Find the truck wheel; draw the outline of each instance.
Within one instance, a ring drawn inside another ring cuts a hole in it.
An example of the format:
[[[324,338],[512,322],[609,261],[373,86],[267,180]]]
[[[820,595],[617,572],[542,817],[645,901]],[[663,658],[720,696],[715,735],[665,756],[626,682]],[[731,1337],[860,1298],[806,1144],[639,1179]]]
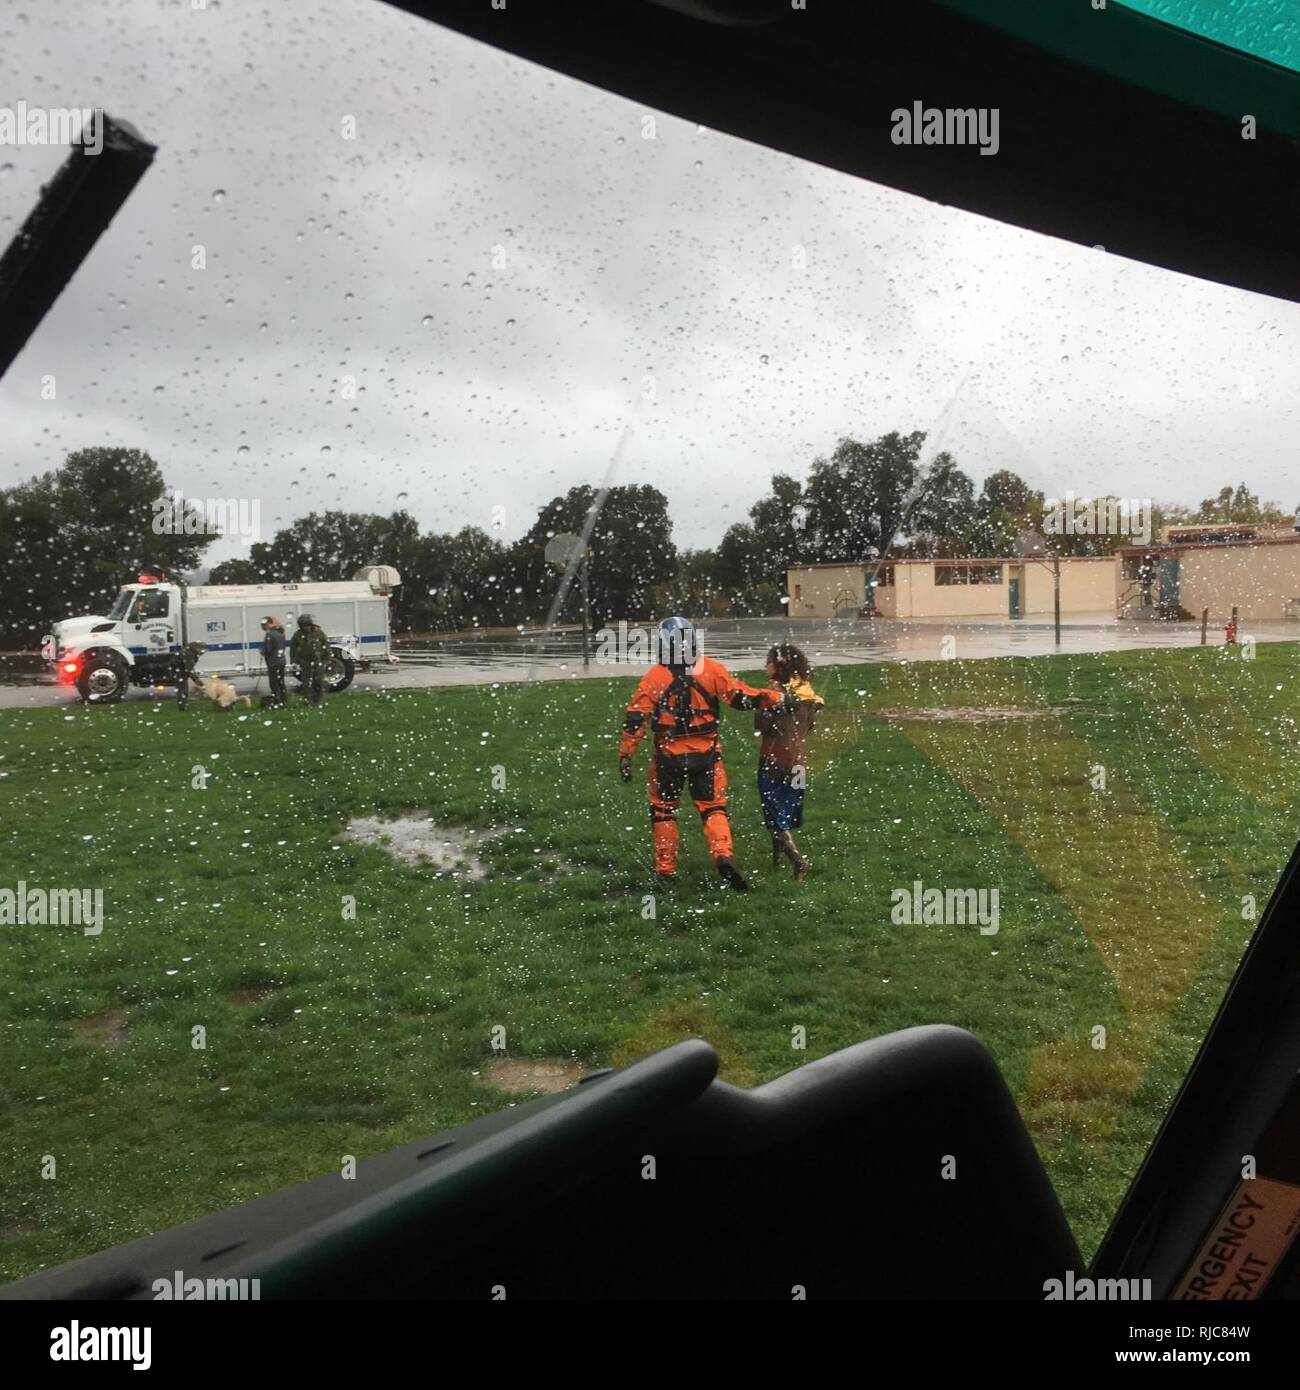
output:
[[[336,650],[332,650],[330,659],[325,663],[323,684],[326,694],[340,693],[352,683],[355,673],[355,664],[351,658]]]
[[[114,703],[122,699],[128,684],[128,667],[121,657],[112,652],[92,651],[84,658],[77,680],[77,687],[83,701],[87,703]]]

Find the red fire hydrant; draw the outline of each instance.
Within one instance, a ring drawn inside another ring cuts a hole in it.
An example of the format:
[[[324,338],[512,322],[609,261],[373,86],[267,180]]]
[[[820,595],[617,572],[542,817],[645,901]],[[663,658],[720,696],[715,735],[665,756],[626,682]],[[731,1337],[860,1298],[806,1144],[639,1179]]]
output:
[[[1237,627],[1235,619],[1230,619],[1226,625],[1225,634],[1225,639],[1227,644],[1235,644],[1237,639]]]

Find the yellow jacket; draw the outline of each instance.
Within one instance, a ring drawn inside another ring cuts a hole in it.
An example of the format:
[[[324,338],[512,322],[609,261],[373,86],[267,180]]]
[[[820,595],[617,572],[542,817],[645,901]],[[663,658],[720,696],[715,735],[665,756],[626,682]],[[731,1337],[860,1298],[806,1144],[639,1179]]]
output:
[[[811,702],[819,706],[824,706],[824,700],[815,691],[810,682],[797,676],[795,676],[786,682],[784,688],[802,702]]]

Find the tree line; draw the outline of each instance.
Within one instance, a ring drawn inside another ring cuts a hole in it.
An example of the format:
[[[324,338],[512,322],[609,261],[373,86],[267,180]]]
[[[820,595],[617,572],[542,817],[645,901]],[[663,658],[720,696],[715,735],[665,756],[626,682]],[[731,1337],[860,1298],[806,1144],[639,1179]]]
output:
[[[947,452],[923,465],[924,434],[891,432],[867,443],[846,437],[810,465],[806,481],[778,473],[743,521],[728,528],[714,548],[677,549],[665,495],[652,485],[632,484],[609,488],[590,531],[590,602],[596,625],[675,611],[694,616],[756,616],[782,613],[786,570],[791,565],[826,561],[869,564],[884,558],[1006,557],[1029,526],[1043,531],[1050,501],[1008,469],[992,473],[978,487]],[[425,532],[406,509],[384,515],[335,511],[308,514],[250,548],[248,557],[223,561],[207,577],[212,584],[339,580],[374,562],[393,564],[403,576],[392,607],[395,632],[412,632],[534,625],[547,618],[560,578],[544,557],[547,539],[562,532],[582,534],[599,493],[585,484],[547,502],[526,534],[512,543],[472,525],[451,533]],[[142,450],[91,447],[70,453],[61,468],[0,492],[0,642],[9,647],[34,648],[52,623],[67,616],[104,611],[120,585],[146,569],[193,572],[214,537],[156,532],[157,503],[169,490],[158,464]],[[1181,522],[1288,522],[1293,515],[1263,502],[1242,483],[1192,506],[1155,506],[1152,539],[1164,525]],[[1112,535],[1052,536],[1052,547],[1063,554],[1106,554],[1129,539]],[[576,584],[559,619],[576,621],[580,602]]]

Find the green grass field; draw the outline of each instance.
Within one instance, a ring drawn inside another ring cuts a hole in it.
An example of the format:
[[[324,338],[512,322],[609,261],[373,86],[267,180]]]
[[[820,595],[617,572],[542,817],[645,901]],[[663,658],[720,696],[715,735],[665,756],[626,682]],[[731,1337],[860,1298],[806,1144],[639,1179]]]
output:
[[[646,921],[642,894],[652,891],[643,769],[630,787],[617,781],[615,748],[628,679],[347,696],[241,720],[198,703],[184,716],[171,704],[2,712],[0,886],[103,887],[106,925],[96,938],[67,926],[3,926],[0,1273],[9,1279],[250,1198],[512,1102],[489,1082],[492,1030],[504,1026],[509,1057],[574,1058],[586,1068],[627,1061],[690,1034],[717,1047],[727,1080],[753,1085],[841,1047],[900,1027],[943,1020],[969,1028],[995,1053],[1031,1127],[1086,1254],[1094,1249],[1204,1032],[1255,923],[1242,917],[1244,894],[1264,905],[1297,837],[1295,644],[1262,644],[1253,662],[1228,649],[824,668],[815,679],[828,704],[815,747],[803,845],[815,868],[802,888],[771,871],[753,783],[755,751],[747,715],[723,715],[739,860],[756,879],[747,897],[717,889],[692,809],[683,812],[683,881]],[[398,864],[383,849],[333,844],[351,815],[380,812],[514,831],[483,846],[490,876],[473,883]],[[891,889],[925,885],[999,889],[1001,930],[890,924]],[[937,720],[879,714],[940,707],[1054,709],[1040,718]],[[793,1026],[807,1028],[807,1051],[791,1050]],[[205,791],[191,786],[195,766],[211,772]]]

